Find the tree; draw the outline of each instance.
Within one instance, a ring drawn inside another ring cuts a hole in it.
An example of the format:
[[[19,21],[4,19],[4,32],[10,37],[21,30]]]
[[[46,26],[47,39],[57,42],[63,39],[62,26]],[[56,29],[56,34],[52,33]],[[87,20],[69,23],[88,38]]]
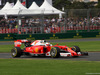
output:
[[[73,2],[73,4],[71,6],[72,9],[87,9],[88,7],[88,5],[86,3],[82,2]]]
[[[100,0],[98,0],[98,3],[97,8],[100,8]]]
[[[53,3],[54,7],[59,8],[57,9],[62,9],[62,7],[66,8],[70,8],[69,7],[71,4],[71,2],[67,0],[53,0]]]
[[[71,3],[71,1],[67,0],[53,0],[53,6],[59,9],[62,9],[63,6],[65,9],[85,9],[94,8],[95,6],[94,7],[95,2],[87,2],[89,3],[74,1],[76,2]],[[99,8],[100,6],[100,0],[97,1],[99,1],[98,6]]]
[[[95,8],[94,4],[95,6],[95,2],[89,2],[87,4],[89,9],[90,8]]]

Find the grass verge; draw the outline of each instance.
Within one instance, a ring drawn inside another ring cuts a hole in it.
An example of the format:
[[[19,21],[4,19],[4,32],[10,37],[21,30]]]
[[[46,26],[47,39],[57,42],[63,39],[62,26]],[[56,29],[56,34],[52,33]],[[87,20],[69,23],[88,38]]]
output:
[[[56,59],[52,60],[35,60],[27,59],[29,60],[21,59],[0,59],[0,75],[86,75],[88,73],[100,73],[100,69],[99,65],[100,67],[100,62],[99,62],[93,61],[95,62],[87,61],[76,61],[60,60],[54,60]]]

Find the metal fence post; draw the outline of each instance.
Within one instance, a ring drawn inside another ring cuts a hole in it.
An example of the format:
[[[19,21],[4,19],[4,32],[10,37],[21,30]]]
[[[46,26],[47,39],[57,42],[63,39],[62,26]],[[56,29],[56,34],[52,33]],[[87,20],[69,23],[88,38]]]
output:
[[[41,26],[40,30],[41,28],[41,33],[43,33],[43,28],[44,30],[43,26],[44,28],[44,10],[42,10],[41,19]]]
[[[65,11],[65,15],[64,26],[64,30],[65,34],[67,31],[66,27],[67,28],[66,24],[67,26],[67,10]]]
[[[17,17],[18,21],[17,19],[18,29],[18,35],[19,33],[20,28],[19,25],[19,12],[18,15],[18,19]]]
[[[18,18],[18,33],[19,35],[20,27],[20,23],[19,25],[20,21],[20,15],[21,9],[19,7]]]
[[[89,33],[90,29],[90,9],[88,9],[87,12],[87,24],[88,30],[87,30]]]

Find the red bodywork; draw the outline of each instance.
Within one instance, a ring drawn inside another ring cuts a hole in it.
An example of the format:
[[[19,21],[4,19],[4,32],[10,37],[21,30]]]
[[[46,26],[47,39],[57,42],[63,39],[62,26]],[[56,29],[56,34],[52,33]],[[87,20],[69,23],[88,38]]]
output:
[[[50,46],[44,47],[46,46],[34,46],[30,47],[26,47],[24,51],[25,52],[27,52],[35,54],[45,54],[51,50],[51,47]]]
[[[70,48],[67,46],[53,45],[55,46],[45,45],[47,46],[43,45],[34,45],[36,46],[25,47],[23,50],[23,52],[37,54],[48,54],[49,56],[48,52],[50,52],[51,48],[54,47],[59,47],[60,49],[65,51],[71,54],[71,56],[81,56],[83,54],[78,54],[78,53],[72,50],[72,48]],[[13,46],[17,47],[20,47],[22,43],[28,43],[30,41],[28,40],[18,40],[13,42],[16,44]],[[67,56],[68,56],[68,55],[67,54]],[[69,54],[69,56],[70,56],[70,55]]]
[[[68,52],[71,53],[72,56],[79,56],[79,54],[78,54],[70,48],[67,46],[62,46],[56,45],[53,47],[59,47],[59,48]]]
[[[38,45],[34,46],[26,47],[23,51],[23,52],[27,52],[35,54],[44,54],[48,52],[50,52],[52,46],[41,46],[43,45],[39,46],[41,45]],[[26,40],[18,40],[13,42],[15,43],[14,46],[16,47],[20,47],[22,43],[28,43],[30,41]]]

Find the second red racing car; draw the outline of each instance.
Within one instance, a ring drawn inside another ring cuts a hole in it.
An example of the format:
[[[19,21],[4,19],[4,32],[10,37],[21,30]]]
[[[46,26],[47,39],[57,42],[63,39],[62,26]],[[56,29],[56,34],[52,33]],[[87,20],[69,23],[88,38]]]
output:
[[[60,45],[56,44],[58,45],[53,45],[48,42],[47,42],[44,40],[37,40],[33,42],[32,42],[29,40],[18,40],[14,41],[14,47],[11,51],[11,53],[12,57],[16,58],[17,56],[17,58],[23,55],[27,55],[38,56],[51,56],[53,58],[57,58],[62,56],[63,57],[70,57],[70,56],[72,57],[85,56],[83,55],[87,56],[88,54],[88,52],[81,52],[79,47],[78,46],[74,46],[69,48],[69,47],[65,45],[65,46]],[[22,49],[21,50],[21,45],[22,43],[26,46]]]

